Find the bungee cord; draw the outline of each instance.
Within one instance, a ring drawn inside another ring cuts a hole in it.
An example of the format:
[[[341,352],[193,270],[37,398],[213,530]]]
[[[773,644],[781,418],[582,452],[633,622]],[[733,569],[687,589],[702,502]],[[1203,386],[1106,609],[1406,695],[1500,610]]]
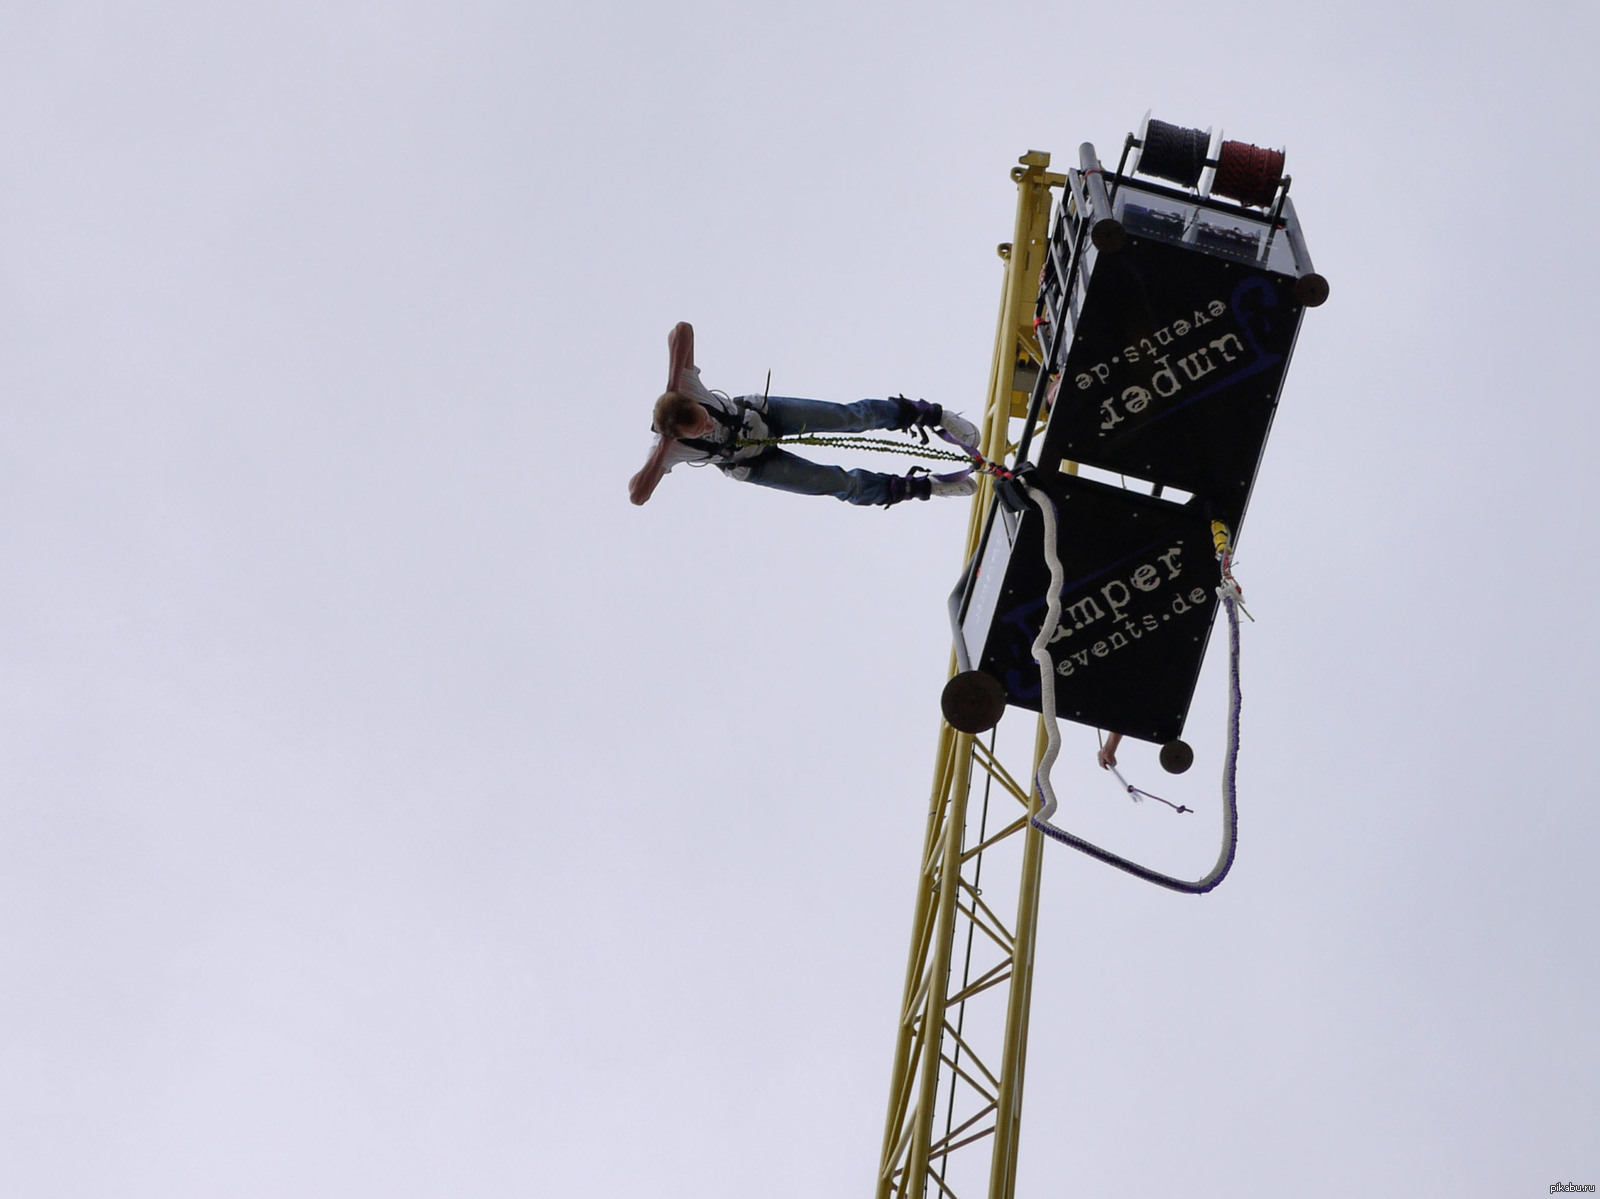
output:
[[[1054,663],[1047,647],[1061,618],[1060,593],[1065,584],[1065,574],[1056,549],[1056,514],[1053,500],[1040,489],[1024,483],[1027,494],[1039,509],[1044,522],[1043,545],[1051,578],[1045,620],[1031,648],[1041,675],[1041,714],[1045,725],[1047,744],[1036,770],[1034,782],[1042,803],[1038,811],[1029,818],[1033,828],[1059,842],[1142,879],[1179,892],[1199,895],[1219,885],[1233,864],[1237,845],[1236,771],[1239,742],[1239,714],[1241,699],[1239,676],[1239,589],[1232,577],[1225,530],[1216,529],[1218,549],[1223,562],[1223,585],[1217,590],[1228,616],[1230,636],[1230,678],[1227,751],[1223,774],[1223,823],[1221,848],[1213,868],[1197,880],[1182,879],[1139,864],[1085,840],[1051,823],[1058,805],[1049,774],[1060,751],[1061,739],[1055,712]]]
[[[845,449],[857,449],[875,452],[892,453],[939,461],[971,463],[973,458],[965,453],[891,439],[855,434],[793,434],[784,436],[761,438],[737,438],[737,448],[785,446],[795,445]]]
[[[1046,731],[1046,745],[1033,779],[1041,800],[1040,809],[1030,817],[1030,824],[1048,837],[1144,880],[1180,892],[1198,894],[1213,890],[1231,870],[1237,844],[1236,775],[1241,697],[1239,679],[1239,612],[1244,610],[1241,592],[1231,573],[1232,556],[1225,528],[1213,527],[1223,583],[1216,591],[1227,613],[1230,636],[1230,678],[1227,752],[1224,764],[1222,842],[1216,862],[1206,874],[1195,880],[1179,878],[1132,861],[1051,823],[1059,804],[1049,777],[1062,746],[1055,705],[1055,664],[1047,646],[1059,626],[1065,574],[1056,549],[1057,520],[1054,503],[1046,493],[1023,481],[1023,488],[1038,508],[1044,522],[1043,545],[1051,579],[1045,619],[1031,649],[1041,677],[1041,711]],[[1006,480],[1015,479],[1014,472],[988,460],[977,450],[939,428],[936,433],[955,448],[928,445],[924,429],[922,443],[864,434],[794,434],[761,438],[737,437],[738,448],[797,446],[861,450],[913,457],[929,461],[964,464],[965,469],[944,478],[984,473]],[[1195,811],[1130,784],[1114,766],[1109,768],[1135,803],[1150,797],[1181,814]]]
[[[1228,616],[1230,639],[1230,677],[1227,754],[1224,762],[1222,843],[1215,864],[1205,875],[1193,880],[1179,878],[1132,861],[1061,828],[1050,822],[1059,805],[1049,778],[1062,744],[1055,708],[1055,664],[1047,647],[1061,620],[1061,593],[1066,577],[1056,549],[1057,522],[1054,502],[1042,491],[1024,481],[1023,487],[1040,511],[1044,523],[1043,544],[1051,579],[1045,620],[1031,650],[1041,676],[1041,711],[1046,731],[1046,745],[1033,779],[1041,800],[1040,809],[1029,818],[1032,826],[1050,838],[1142,879],[1179,892],[1198,894],[1213,890],[1231,870],[1237,844],[1236,775],[1241,697],[1239,679],[1239,612],[1244,610],[1241,592],[1231,573],[1232,556],[1225,528],[1213,527],[1223,584],[1216,590]],[[965,444],[941,428],[935,432],[955,449],[928,444],[924,429],[921,443],[865,434],[794,434],[761,438],[737,437],[737,448],[799,446],[860,450],[906,456],[937,462],[965,464],[963,470],[944,477],[955,478],[982,472],[1008,481],[1015,478],[1014,472],[987,460],[976,447]],[[1182,814],[1195,811],[1130,784],[1114,766],[1109,768],[1135,803],[1150,797]]]
[[[948,477],[964,477],[971,473],[989,474],[1000,479],[1012,479],[1013,473],[997,463],[988,461],[976,447],[967,445],[942,429],[935,430],[939,436],[957,449],[951,449],[927,444],[926,429],[918,429],[924,438],[921,443],[864,434],[821,434],[803,433],[761,438],[738,437],[735,443],[737,448],[800,446],[859,450],[908,456],[933,461],[964,464],[965,469]]]

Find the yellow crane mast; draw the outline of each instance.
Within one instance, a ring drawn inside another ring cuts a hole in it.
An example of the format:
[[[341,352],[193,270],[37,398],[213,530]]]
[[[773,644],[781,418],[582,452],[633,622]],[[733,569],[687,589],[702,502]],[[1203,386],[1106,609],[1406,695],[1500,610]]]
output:
[[[1028,821],[1040,802],[1031,781],[1045,742],[1042,727],[1033,742],[1033,762],[1024,774],[1005,768],[990,742],[943,724],[938,741],[929,813],[917,886],[909,959],[899,1021],[877,1192],[879,1199],[921,1199],[929,1195],[1007,1199],[1014,1195],[1038,906],[1043,837]],[[991,462],[1008,460],[1012,420],[1024,419],[1043,358],[1032,320],[1048,243],[1053,188],[1063,187],[1066,177],[1049,171],[1050,154],[1029,151],[1010,172],[1018,192],[1013,238],[998,248],[1005,265],[999,320],[982,431],[982,453]],[[974,500],[961,565],[978,550],[984,517],[991,509],[992,476],[983,474]],[[1015,819],[991,816],[988,800],[994,796]],[[1010,922],[997,908],[1009,906],[998,895],[1016,901]],[[975,812],[971,799],[980,782],[984,799]]]

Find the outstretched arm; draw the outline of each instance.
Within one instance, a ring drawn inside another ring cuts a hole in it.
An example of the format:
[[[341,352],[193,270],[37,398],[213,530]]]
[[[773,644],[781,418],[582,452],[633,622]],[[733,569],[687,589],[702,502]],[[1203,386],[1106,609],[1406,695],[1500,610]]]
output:
[[[1122,733],[1111,733],[1106,742],[1098,751],[1097,759],[1102,768],[1106,769],[1117,765],[1116,752],[1122,739]]]
[[[686,322],[679,322],[669,334],[669,375],[665,391],[677,391],[681,372],[694,364],[694,334],[692,326]]]
[[[665,458],[674,440],[660,435],[643,468],[633,476],[629,483],[629,498],[634,505],[641,505],[648,501],[667,470]]]
[[[629,498],[634,505],[641,505],[648,501],[667,471],[666,458],[674,439],[660,434],[646,464],[629,482]],[[681,373],[685,368],[693,365],[694,341],[692,325],[680,321],[669,334],[669,375],[665,391],[676,391]]]

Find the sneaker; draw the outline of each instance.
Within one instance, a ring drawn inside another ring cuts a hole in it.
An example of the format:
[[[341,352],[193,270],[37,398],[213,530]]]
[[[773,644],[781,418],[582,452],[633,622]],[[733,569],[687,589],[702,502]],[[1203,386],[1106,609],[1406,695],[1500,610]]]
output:
[[[941,429],[965,445],[978,446],[979,432],[972,424],[959,416],[949,413],[940,405],[921,400],[911,400],[902,395],[889,397],[900,406],[899,416],[894,428],[918,432],[926,442],[926,429]]]
[[[940,427],[963,445],[975,447],[979,447],[979,431],[974,425],[962,417],[946,410],[942,412]]]
[[[931,480],[930,497],[947,496],[961,497],[975,494],[977,487],[976,477],[969,475],[962,478],[948,480],[937,478]]]

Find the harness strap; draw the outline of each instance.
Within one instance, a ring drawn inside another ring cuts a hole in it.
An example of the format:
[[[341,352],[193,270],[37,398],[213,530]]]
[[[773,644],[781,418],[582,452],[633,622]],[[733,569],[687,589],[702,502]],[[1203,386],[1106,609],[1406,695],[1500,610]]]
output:
[[[737,411],[729,413],[718,406],[701,403],[701,407],[723,428],[717,438],[679,438],[680,443],[716,458],[731,459],[740,447],[748,415],[753,409],[759,413],[763,410],[743,397],[731,400]]]

